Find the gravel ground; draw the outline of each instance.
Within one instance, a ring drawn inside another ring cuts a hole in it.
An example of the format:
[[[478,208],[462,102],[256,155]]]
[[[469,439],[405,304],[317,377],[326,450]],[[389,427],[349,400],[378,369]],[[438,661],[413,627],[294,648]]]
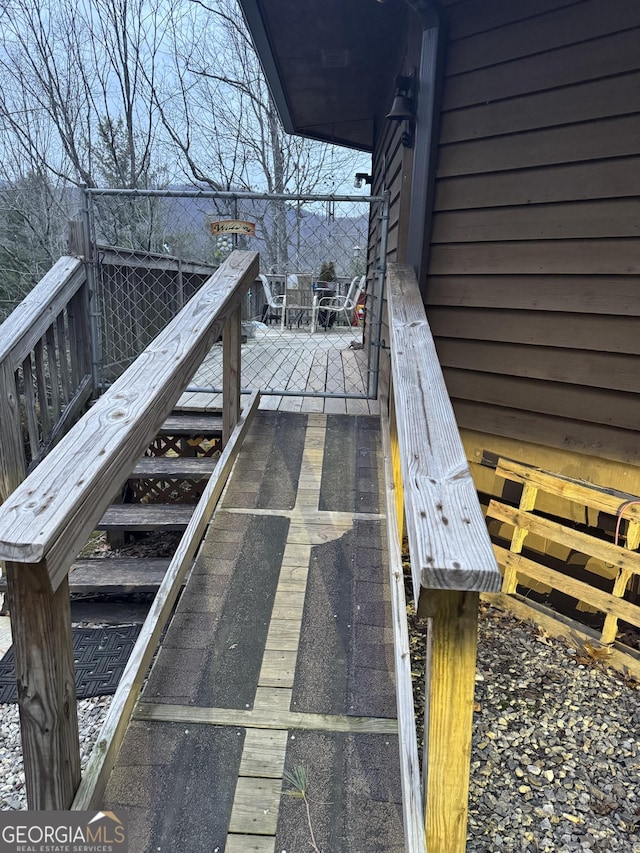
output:
[[[27,809],[21,746],[17,704],[1,704],[0,709],[0,810],[10,810]],[[81,753],[81,763],[84,768],[101,727],[112,697],[107,696],[87,699],[77,701]]]
[[[566,853],[573,851],[619,851],[640,853],[640,694],[637,683],[627,681],[590,656],[544,634],[534,623],[527,623],[484,605],[480,625],[471,775],[468,853],[491,853],[519,851]],[[421,671],[424,652],[419,636],[424,636],[413,622],[414,673]]]

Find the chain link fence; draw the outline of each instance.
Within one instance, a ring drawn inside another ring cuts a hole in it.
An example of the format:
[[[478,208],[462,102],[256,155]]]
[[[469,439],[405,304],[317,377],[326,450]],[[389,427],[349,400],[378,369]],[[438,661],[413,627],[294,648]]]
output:
[[[367,255],[370,231],[382,218],[382,198],[352,196],[277,196],[183,191],[86,190],[86,211],[91,223],[102,347],[102,378],[106,383],[113,381],[173,317],[213,271],[235,248],[259,251],[261,274],[245,298],[243,317],[242,384],[245,390],[259,389],[265,394],[364,397],[371,394],[371,360],[376,344],[374,323],[366,324],[372,332],[363,337],[368,312],[384,287],[380,261]],[[222,384],[221,348],[215,346],[193,379],[193,388],[217,394]]]

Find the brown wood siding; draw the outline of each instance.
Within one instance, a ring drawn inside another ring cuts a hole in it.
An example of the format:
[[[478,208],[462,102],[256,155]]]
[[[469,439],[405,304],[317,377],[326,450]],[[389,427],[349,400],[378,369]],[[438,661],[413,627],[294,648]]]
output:
[[[473,430],[632,463],[640,464],[640,420],[637,397],[640,387],[640,39],[640,3],[621,0],[460,0],[443,3],[450,35],[443,107],[427,295],[427,310],[460,426]]]
[[[404,128],[400,123],[387,121],[385,117],[391,106],[393,95],[393,81],[391,78],[389,91],[385,97],[381,92],[377,125],[380,131],[373,157],[373,175],[372,194],[381,195],[388,190],[390,195],[389,224],[386,263],[401,263],[405,261],[408,219],[411,199],[410,188],[413,160],[413,150],[402,146],[401,139]],[[398,53],[396,74],[407,73],[408,69],[414,68],[419,62],[419,43],[420,27],[416,19],[411,16],[409,40]],[[390,364],[388,350],[380,347],[380,366],[379,383],[380,393],[385,397],[389,394]],[[380,240],[381,232],[379,224],[372,223],[369,244],[369,257],[375,257],[377,265],[380,258]],[[385,297],[384,301],[381,340],[390,341]],[[374,297],[367,301],[370,323],[377,318],[377,305]]]

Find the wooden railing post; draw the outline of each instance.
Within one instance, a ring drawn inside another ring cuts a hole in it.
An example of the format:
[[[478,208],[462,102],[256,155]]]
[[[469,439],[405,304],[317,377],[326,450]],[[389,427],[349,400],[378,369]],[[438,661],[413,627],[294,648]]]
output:
[[[68,309],[68,315],[70,342],[71,365],[73,382],[76,387],[80,385],[84,377],[91,374],[91,331],[89,307],[89,297],[88,286],[86,281],[69,302]]]
[[[3,359],[0,363],[0,504],[24,480],[26,473],[26,468],[21,424],[19,399],[16,383],[15,373],[9,359]]]
[[[431,853],[464,853],[466,848],[469,784],[476,662],[479,593],[467,591],[427,590],[420,596],[418,616],[429,618],[427,654],[424,755],[425,824],[427,848]]]
[[[70,807],[81,777],[68,576],[64,578],[56,590],[52,590],[46,565],[29,565],[7,562],[6,566],[18,692],[18,697],[28,808],[39,810],[64,810]]]
[[[242,308],[240,303],[234,310],[224,328],[223,335],[223,447],[226,445],[240,417],[241,375],[241,320]]]

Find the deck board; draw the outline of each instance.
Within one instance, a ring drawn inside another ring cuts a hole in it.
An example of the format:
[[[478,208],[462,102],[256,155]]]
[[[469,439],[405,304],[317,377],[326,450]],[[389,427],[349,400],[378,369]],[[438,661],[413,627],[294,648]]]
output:
[[[246,390],[260,389],[262,393],[261,409],[310,413],[355,414],[379,414],[377,401],[366,399],[367,375],[367,350],[349,347],[361,333],[341,327],[335,331],[310,334],[307,328],[288,330],[270,327],[256,338],[248,340],[242,347],[242,387]],[[221,388],[222,364],[221,347],[215,345],[192,379],[192,387]],[[188,411],[206,411],[220,408],[222,395],[213,393],[186,391],[180,399],[176,408]],[[272,393],[279,390],[305,392],[301,395]],[[339,397],[345,395],[363,395],[361,399]],[[308,396],[314,393],[333,396]]]

